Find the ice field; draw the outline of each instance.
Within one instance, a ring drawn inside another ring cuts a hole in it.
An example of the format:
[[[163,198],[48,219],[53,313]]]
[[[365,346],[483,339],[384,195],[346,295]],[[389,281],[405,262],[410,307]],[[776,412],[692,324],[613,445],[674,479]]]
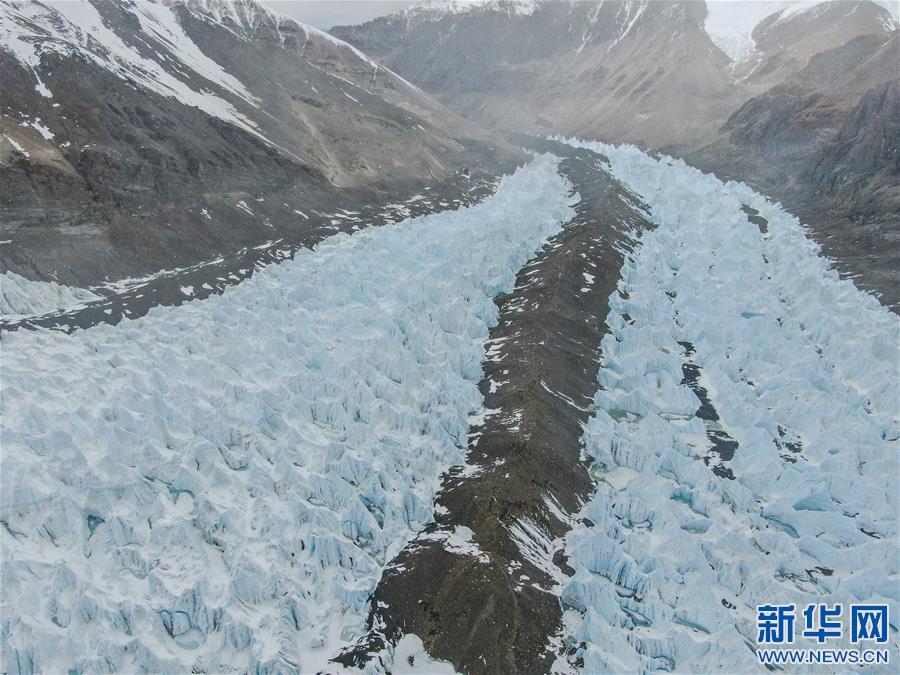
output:
[[[796,219],[741,183],[724,183],[679,161],[649,156],[633,147],[569,141],[608,156],[612,173],[646,202],[656,229],[644,234],[636,251],[626,262],[618,290],[611,298],[610,332],[604,339],[595,414],[584,435],[586,451],[593,458],[597,492],[582,514],[589,523],[570,532],[566,546],[575,574],[563,591],[568,642],[585,642],[583,672],[655,670],[737,672],[763,670],[755,658],[757,604],[829,602],[898,602],[897,524],[900,465],[898,458],[898,317],[837,276]],[[748,221],[746,206],[758,211],[768,226]],[[893,628],[890,648],[897,654],[897,631]]]
[[[498,315],[492,296],[512,289],[516,272],[573,213],[571,187],[557,172],[554,158],[543,156],[502,181],[495,196],[478,205],[332,238],[210,299],[154,309],[145,317],[72,333],[21,330],[3,337],[3,469],[2,473],[4,672],[65,672],[206,671],[313,672],[362,632],[367,602],[385,564],[416,531],[433,519],[433,494],[441,470],[464,461],[469,415],[481,412],[480,377],[488,330]]]
[[[497,321],[496,295],[513,290],[517,271],[571,218],[577,195],[547,154],[502,180],[495,196],[476,206],[335,236],[208,299],[152,309],[146,317],[72,332],[19,330],[2,336],[3,669],[10,673],[176,671],[315,672],[364,632],[369,600],[385,566],[433,518],[433,498],[443,470],[464,463],[470,424],[485,414],[479,387],[490,329]],[[636,148],[570,140],[608,158],[610,172],[642,200],[656,229],[641,233],[613,294],[592,416],[583,436],[597,490],[565,540],[573,575],[559,586],[565,613],[562,639],[574,648],[586,673],[651,671],[740,672],[762,670],[755,657],[757,604],[887,602],[896,613],[900,575],[896,544],[900,487],[898,398],[899,318],[833,271],[795,218],[743,184],[722,182],[679,161],[647,155]],[[17,280],[4,296],[12,311],[87,301],[77,290]],[[430,662],[418,636],[406,635],[397,648],[398,673],[410,658],[442,672],[449,664]],[[580,669],[560,657],[559,671]]]

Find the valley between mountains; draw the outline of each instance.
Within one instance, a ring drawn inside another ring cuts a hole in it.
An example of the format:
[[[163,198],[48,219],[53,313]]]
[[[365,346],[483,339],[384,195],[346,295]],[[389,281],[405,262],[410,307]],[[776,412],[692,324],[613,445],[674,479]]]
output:
[[[713,673],[760,672],[757,607],[765,603],[887,605],[891,611],[885,650],[900,650],[900,453],[898,23],[888,7],[869,1],[769,2],[729,15],[715,2],[511,0],[419,3],[361,24],[319,30],[254,0],[90,0],[63,2],[0,2],[0,562],[0,658],[7,673]],[[829,647],[856,650],[847,632]]]

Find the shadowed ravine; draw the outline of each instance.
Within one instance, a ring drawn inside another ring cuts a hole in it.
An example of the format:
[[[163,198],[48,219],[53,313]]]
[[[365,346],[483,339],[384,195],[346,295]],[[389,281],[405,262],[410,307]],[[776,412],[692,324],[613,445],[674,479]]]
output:
[[[591,410],[610,294],[617,284],[624,256],[633,244],[629,233],[650,226],[640,214],[637,200],[598,167],[599,155],[543,142],[538,149],[563,155],[560,168],[581,196],[576,216],[518,275],[514,292],[496,299],[501,311],[499,323],[491,332],[481,386],[487,412],[482,421],[470,427],[468,468],[455,467],[445,474],[436,507],[436,523],[413,540],[387,568],[371,602],[370,632],[338,659],[347,665],[364,663],[388,641],[394,642],[403,632],[419,635],[432,657],[449,661],[462,673],[545,673],[552,660],[548,643],[560,624],[561,608],[555,588],[564,563],[560,539],[593,489],[581,448],[581,434]]]

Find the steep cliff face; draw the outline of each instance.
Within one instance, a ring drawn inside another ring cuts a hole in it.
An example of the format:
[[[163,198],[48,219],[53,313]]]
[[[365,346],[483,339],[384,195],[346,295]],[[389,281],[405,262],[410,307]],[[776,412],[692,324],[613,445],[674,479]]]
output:
[[[860,37],[838,48],[813,56],[807,66],[778,85],[744,103],[722,127],[722,131],[733,145],[751,147],[764,156],[777,156],[804,159],[808,153],[818,151],[824,142],[833,138],[839,129],[849,118],[861,98],[870,90],[894,79],[895,58],[900,32],[889,35],[873,35]]]
[[[896,79],[873,87],[862,97],[835,137],[821,149],[815,164],[805,176],[819,189],[832,194],[838,203],[848,208],[852,219],[882,216],[896,218],[900,210],[900,195],[896,189],[900,178],[900,84]]]
[[[413,195],[425,183],[443,180],[465,166],[498,167],[503,161],[486,135],[407,82],[331,36],[271,12],[253,1],[188,0],[164,3],[94,0],[45,4],[10,2],[0,6],[0,87],[4,92],[0,117],[0,168],[2,240],[0,257],[3,267],[36,279],[57,275],[62,282],[89,283],[192,264],[244,247],[287,236],[304,236],[311,214],[402,193]]]
[[[725,157],[737,152],[741,161],[756,168],[760,178],[787,187],[800,187],[810,184],[834,194],[840,201],[848,201],[841,193],[844,188],[857,190],[861,184],[881,182],[885,172],[896,174],[897,127],[896,122],[896,58],[900,44],[900,31],[887,35],[861,36],[840,47],[813,56],[806,67],[783,83],[748,101],[733,114],[722,128],[723,138],[706,150]]]
[[[721,174],[744,179],[777,198],[802,217],[842,271],[894,309],[900,307],[900,239],[896,227],[900,219],[900,103],[898,97],[900,39],[896,21],[885,8],[870,2],[825,2],[806,9],[781,11],[761,21],[752,34],[757,47],[756,58],[744,64],[747,92],[757,92],[738,109],[721,128],[719,138],[704,149],[691,153],[692,160]]]
[[[709,127],[720,125],[737,104],[737,89],[730,74],[728,57],[713,43],[704,28],[706,9],[704,2],[545,2],[521,3],[499,0],[463,9],[452,6],[415,8],[357,26],[336,27],[332,33],[366,51],[467,117],[500,129],[544,134],[549,131],[630,141],[656,147],[689,145],[704,137]]]

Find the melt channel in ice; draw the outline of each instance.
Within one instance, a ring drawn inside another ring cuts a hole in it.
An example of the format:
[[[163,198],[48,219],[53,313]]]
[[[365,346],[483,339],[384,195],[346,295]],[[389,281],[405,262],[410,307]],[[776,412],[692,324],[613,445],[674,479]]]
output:
[[[795,218],[743,184],[723,181],[671,158],[653,158],[633,147],[569,141],[607,156],[612,174],[645,200],[657,228],[644,234],[637,250],[626,259],[619,287],[610,297],[609,333],[603,340],[596,410],[583,435],[598,490],[584,510],[585,524],[568,535],[567,552],[575,573],[563,590],[566,639],[579,650],[585,672],[751,672],[763,670],[756,659],[756,605],[795,603],[798,613],[809,603],[844,603],[845,641],[831,641],[827,647],[849,647],[849,603],[888,603],[892,612],[889,648],[896,657],[898,646],[898,443],[898,318],[833,271]],[[729,438],[728,454],[711,452],[712,438]],[[746,206],[756,210],[769,223],[762,227],[747,220]],[[703,403],[688,384],[695,379],[707,401]]]
[[[317,672],[340,646],[362,634],[369,599],[384,566],[420,528],[433,520],[433,497],[442,469],[464,460],[469,415],[483,410],[478,387],[486,338],[498,315],[493,296],[513,289],[516,272],[573,215],[571,185],[556,172],[556,159],[544,155],[501,181],[496,194],[477,206],[335,237],[214,297],[173,308],[157,307],[142,318],[65,334],[53,331],[20,331],[4,336],[2,406],[2,634],[5,672]]]

